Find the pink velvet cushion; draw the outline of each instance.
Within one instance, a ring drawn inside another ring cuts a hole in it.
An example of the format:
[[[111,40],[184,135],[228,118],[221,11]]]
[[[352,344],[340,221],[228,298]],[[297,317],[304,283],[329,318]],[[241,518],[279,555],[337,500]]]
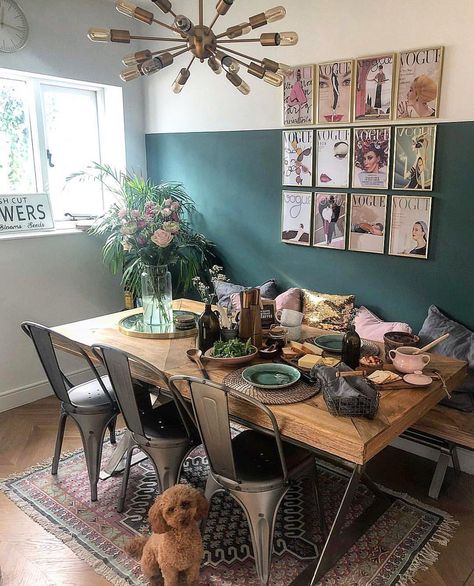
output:
[[[302,302],[301,299],[301,290],[297,288],[291,288],[277,296],[275,300],[276,306],[276,310],[289,309],[297,311],[301,311]],[[232,308],[236,310],[240,310],[240,294],[236,293],[231,296],[231,300]]]
[[[393,331],[398,331],[408,333],[412,333],[412,329],[408,324],[400,322],[386,322],[374,314],[365,307],[361,305],[354,320],[355,327],[357,332],[361,338],[382,342],[384,341],[384,334]]]

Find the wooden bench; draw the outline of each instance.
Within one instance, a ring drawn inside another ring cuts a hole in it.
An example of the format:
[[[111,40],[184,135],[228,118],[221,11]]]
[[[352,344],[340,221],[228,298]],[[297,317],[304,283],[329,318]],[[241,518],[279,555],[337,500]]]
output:
[[[402,434],[402,437],[432,448],[438,449],[440,453],[438,461],[429,490],[429,496],[434,499],[438,498],[450,460],[452,460],[454,470],[460,472],[460,468],[457,447],[474,450],[474,413],[466,413],[439,405],[430,411],[411,428]]]

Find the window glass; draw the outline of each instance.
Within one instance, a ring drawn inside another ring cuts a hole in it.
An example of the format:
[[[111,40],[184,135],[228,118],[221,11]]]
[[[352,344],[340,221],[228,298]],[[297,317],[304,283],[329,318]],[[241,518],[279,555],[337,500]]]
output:
[[[0,78],[0,193],[32,193],[37,192],[37,184],[35,170],[27,93],[27,84],[23,81]]]
[[[77,180],[66,183],[66,179],[69,175],[82,171],[93,161],[101,162],[97,100],[97,91],[42,84],[42,94],[48,179],[48,186],[55,219],[65,219],[64,213],[99,215],[103,210],[103,196],[100,184],[93,182],[84,183]]]

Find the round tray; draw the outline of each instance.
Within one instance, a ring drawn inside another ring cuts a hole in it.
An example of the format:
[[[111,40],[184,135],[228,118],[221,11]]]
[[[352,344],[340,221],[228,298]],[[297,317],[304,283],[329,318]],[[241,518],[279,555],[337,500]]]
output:
[[[173,310],[173,318],[173,322],[169,324],[160,326],[156,325],[148,325],[143,322],[143,313],[134,314],[121,319],[118,324],[119,331],[127,336],[152,339],[171,339],[193,337],[197,336],[197,328],[184,329],[177,329],[174,320],[178,316],[192,315],[196,320],[199,316],[193,312],[187,311]]]

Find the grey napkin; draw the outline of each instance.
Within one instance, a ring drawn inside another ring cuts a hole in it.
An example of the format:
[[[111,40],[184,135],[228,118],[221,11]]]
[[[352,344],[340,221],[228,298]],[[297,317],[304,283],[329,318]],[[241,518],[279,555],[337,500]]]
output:
[[[377,391],[367,383],[363,377],[353,377],[345,378],[336,376],[337,371],[349,371],[352,369],[343,363],[336,368],[319,365],[314,366],[311,372],[312,376],[320,381],[323,387],[331,398],[338,399],[360,398],[362,396],[370,400],[376,399],[377,395]]]

